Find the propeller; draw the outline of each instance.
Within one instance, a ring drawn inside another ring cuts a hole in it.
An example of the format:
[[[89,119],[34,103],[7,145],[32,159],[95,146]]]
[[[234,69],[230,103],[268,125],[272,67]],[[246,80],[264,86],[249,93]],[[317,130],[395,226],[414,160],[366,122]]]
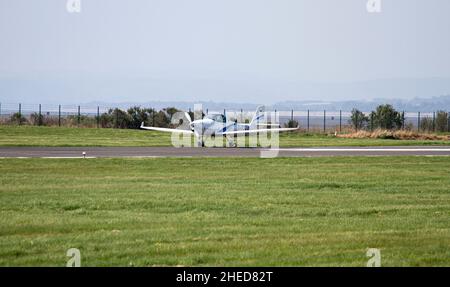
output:
[[[186,112],[184,113],[186,118],[189,122],[190,125],[192,122],[191,118],[188,112]]]
[[[193,123],[192,125],[192,120],[189,113],[187,112],[184,113],[185,117],[189,123],[189,128],[192,130],[194,130]]]

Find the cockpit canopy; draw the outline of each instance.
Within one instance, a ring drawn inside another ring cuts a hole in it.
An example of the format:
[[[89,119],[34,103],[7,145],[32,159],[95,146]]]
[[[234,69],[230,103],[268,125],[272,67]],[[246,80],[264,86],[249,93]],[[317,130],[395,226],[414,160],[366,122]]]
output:
[[[222,123],[226,121],[226,117],[225,119],[224,115],[220,114],[209,114],[205,116],[205,118],[213,120],[213,121]]]

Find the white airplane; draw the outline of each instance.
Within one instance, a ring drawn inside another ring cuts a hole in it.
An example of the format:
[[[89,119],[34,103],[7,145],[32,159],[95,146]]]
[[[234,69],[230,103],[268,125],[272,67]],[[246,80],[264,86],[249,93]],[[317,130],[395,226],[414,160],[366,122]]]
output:
[[[195,136],[199,146],[204,146],[203,136],[233,136],[241,134],[242,135],[270,132],[280,132],[297,130],[300,127],[292,128],[282,128],[277,124],[269,124],[265,123],[265,110],[264,106],[259,106],[256,111],[252,119],[249,124],[242,123],[238,123],[235,121],[227,121],[225,114],[208,114],[202,119],[192,121],[190,116],[186,111],[184,114],[189,124],[187,129],[175,128],[177,129],[144,126],[144,123],[141,124],[141,129],[158,131],[162,132],[181,133]],[[268,128],[268,127],[276,126],[276,128]],[[258,128],[262,126],[266,128]]]

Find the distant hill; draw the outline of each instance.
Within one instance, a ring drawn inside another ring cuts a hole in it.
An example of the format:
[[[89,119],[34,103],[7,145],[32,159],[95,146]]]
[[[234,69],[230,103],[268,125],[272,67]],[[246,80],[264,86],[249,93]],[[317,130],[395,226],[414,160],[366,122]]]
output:
[[[201,102],[206,107],[212,110],[233,109],[253,109],[260,103],[272,105],[273,107],[287,109],[293,108],[298,109],[349,109],[355,106],[364,109],[369,109],[379,103],[389,102],[401,109],[414,110],[423,109],[428,110],[449,109],[450,78],[394,79],[381,79],[368,81],[327,83],[298,81],[283,79],[269,79],[240,76],[232,79],[204,78],[193,78],[188,76],[181,78],[161,78],[126,76],[71,75],[63,73],[57,76],[49,75],[22,77],[16,76],[0,77],[0,103],[5,104],[10,103],[67,105],[68,104],[76,105],[89,102],[116,105],[121,102],[126,106],[133,103],[143,104],[160,108],[168,106],[175,106],[185,109],[191,107],[193,102]]]
[[[399,99],[378,99],[367,101],[283,101],[270,106],[266,105],[267,110],[275,110],[284,111],[293,109],[299,111],[304,111],[308,110],[315,111],[320,111],[324,110],[335,111],[341,110],[345,111],[349,111],[356,108],[362,111],[370,111],[380,104],[391,104],[398,110],[410,112],[431,112],[441,110],[450,111],[450,95],[435,97],[426,99],[418,98],[409,100]],[[214,111],[222,111],[223,109],[232,110],[238,110],[242,109],[246,111],[255,110],[258,104],[244,103],[223,103],[209,101],[207,102],[193,102],[159,101],[142,103],[136,102],[108,103],[102,102],[92,102],[84,104],[84,106],[106,106],[123,108],[127,108],[133,106],[139,106],[152,107],[158,109],[162,109],[168,107],[175,107],[179,109],[186,110],[193,109],[194,104],[201,104],[205,110]]]
[[[292,109],[297,110],[332,110],[336,111],[339,110],[350,111],[351,109],[356,108],[362,111],[370,111],[380,104],[392,104],[396,109],[411,112],[416,112],[420,111],[425,112],[430,112],[440,110],[450,111],[450,95],[441,96],[424,99],[425,98],[417,98],[409,100],[399,99],[376,99],[368,101],[335,101],[331,102],[317,101],[286,101],[277,103],[272,107],[281,110],[288,110]]]

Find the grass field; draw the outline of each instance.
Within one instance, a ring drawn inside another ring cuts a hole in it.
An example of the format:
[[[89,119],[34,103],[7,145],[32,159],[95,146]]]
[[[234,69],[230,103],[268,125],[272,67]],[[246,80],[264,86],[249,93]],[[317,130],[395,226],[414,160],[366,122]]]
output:
[[[80,248],[82,266],[224,265],[243,266],[366,266],[366,248],[380,248],[383,266],[450,266],[450,160],[446,157],[342,157],[338,158],[212,159],[0,159],[0,266],[48,265],[65,266],[67,248]]]
[[[0,126],[0,146],[171,146],[171,135],[166,133],[162,133],[139,130],[107,129],[83,128],[70,128],[46,127],[24,126]],[[358,139],[338,138],[322,134],[280,133],[280,146],[285,147],[307,147],[330,146],[389,146],[412,145],[450,145],[450,141],[434,140],[403,140],[381,139]]]

